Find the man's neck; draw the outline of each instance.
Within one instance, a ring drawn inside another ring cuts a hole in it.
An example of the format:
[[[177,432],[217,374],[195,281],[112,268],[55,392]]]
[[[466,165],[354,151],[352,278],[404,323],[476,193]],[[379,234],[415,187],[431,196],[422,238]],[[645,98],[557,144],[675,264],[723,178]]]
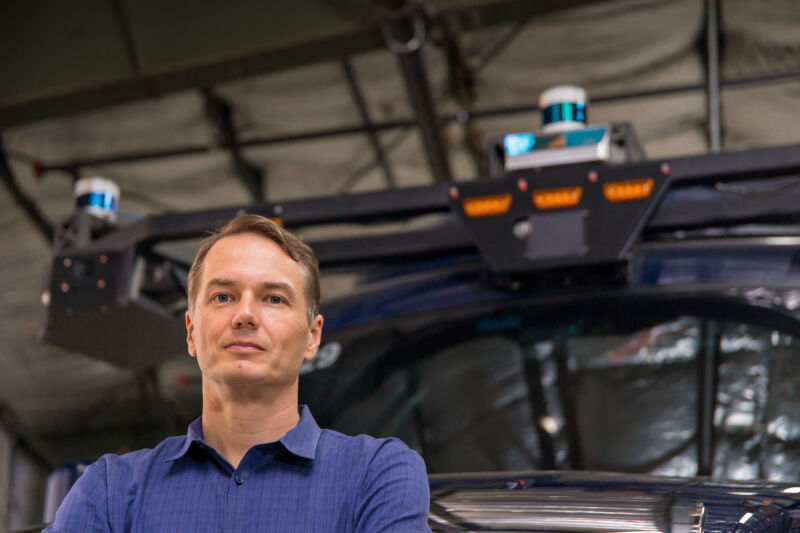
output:
[[[225,397],[225,392],[204,380],[203,387],[203,402],[202,425],[204,440],[226,459],[236,469],[247,451],[255,445],[277,441],[298,424],[299,415],[296,389],[274,397],[262,396],[257,398]]]

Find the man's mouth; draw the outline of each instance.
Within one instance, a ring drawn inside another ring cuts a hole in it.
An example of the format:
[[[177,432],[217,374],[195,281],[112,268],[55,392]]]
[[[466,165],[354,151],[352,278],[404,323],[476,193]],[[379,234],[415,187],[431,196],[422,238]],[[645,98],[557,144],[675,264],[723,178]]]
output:
[[[263,347],[256,343],[248,341],[233,341],[225,345],[225,348],[230,350],[237,351],[263,351]]]

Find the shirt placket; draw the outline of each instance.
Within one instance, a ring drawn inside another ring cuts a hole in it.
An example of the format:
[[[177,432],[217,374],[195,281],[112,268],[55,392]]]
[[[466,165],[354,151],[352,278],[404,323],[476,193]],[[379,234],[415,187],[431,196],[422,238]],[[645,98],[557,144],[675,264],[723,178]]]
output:
[[[249,508],[248,504],[252,481],[250,477],[257,454],[252,448],[243,457],[238,467],[231,472],[227,484],[225,503],[226,511],[228,518],[225,522],[225,533],[238,533],[247,531],[247,525],[251,519],[250,514],[257,511]]]
[[[228,533],[232,531],[237,531],[235,521],[229,519],[231,512],[231,503],[236,494],[232,489],[232,485],[236,484],[235,480],[239,475],[229,462],[211,448],[203,445],[204,448],[211,457],[212,461],[217,465],[219,476],[219,482],[216,492],[218,496],[215,501],[217,522],[215,530],[221,533]]]

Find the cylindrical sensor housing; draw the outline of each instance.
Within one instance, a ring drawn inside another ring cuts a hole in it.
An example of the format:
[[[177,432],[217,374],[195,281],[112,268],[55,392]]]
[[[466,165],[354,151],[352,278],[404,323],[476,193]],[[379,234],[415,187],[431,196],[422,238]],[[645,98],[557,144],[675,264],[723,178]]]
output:
[[[75,183],[74,190],[74,194],[76,201],[77,210],[84,210],[96,217],[107,220],[112,222],[116,220],[119,207],[120,190],[117,184],[101,177],[89,177],[80,179]]]
[[[584,128],[587,122],[588,103],[586,92],[583,88],[575,86],[555,86],[541,93],[539,100],[539,106],[542,112],[543,132],[556,132],[576,130]]]

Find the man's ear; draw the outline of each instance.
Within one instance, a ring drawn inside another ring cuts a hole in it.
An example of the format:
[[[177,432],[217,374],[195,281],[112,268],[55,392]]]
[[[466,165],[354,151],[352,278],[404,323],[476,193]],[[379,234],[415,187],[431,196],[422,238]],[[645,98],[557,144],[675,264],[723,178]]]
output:
[[[185,317],[187,333],[187,345],[188,353],[193,357],[197,356],[195,343],[193,337],[193,333],[194,327],[192,321],[191,316],[189,311],[187,311]]]
[[[309,334],[308,341],[304,355],[304,360],[311,360],[315,357],[321,341],[321,336],[324,319],[322,315],[318,314],[313,320],[309,327]]]

